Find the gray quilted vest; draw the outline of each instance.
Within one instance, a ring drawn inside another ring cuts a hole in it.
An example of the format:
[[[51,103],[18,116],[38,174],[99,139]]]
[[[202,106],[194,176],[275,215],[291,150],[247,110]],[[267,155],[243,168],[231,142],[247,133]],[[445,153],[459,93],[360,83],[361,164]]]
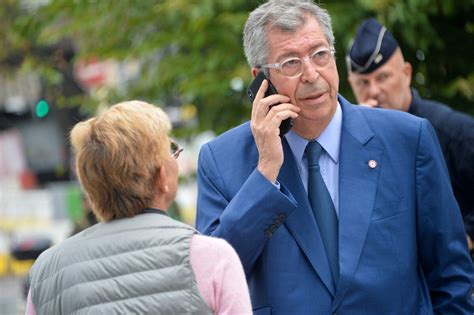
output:
[[[30,271],[32,301],[38,314],[201,314],[213,314],[211,310],[198,290],[194,273],[191,266],[189,255],[191,237],[196,233],[194,229],[164,215],[153,213],[145,213],[128,219],[116,220],[106,223],[100,223],[66,240],[43,253],[37,260]]]

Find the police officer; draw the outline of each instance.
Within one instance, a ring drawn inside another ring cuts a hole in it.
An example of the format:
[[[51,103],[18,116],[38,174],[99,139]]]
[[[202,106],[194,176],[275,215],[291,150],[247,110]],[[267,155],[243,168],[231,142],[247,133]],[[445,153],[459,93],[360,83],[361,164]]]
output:
[[[396,40],[386,27],[380,24],[373,17],[363,21],[358,29],[355,37],[349,47],[346,59],[348,71],[348,79],[358,102],[365,106],[393,109],[408,112],[414,115],[425,118],[434,126],[442,148],[450,176],[454,192],[462,212],[468,238],[470,249],[473,248],[471,241],[474,237],[474,118],[466,114],[456,111],[444,104],[430,100],[422,99],[416,89],[411,88],[412,66],[404,58],[401,50]]]

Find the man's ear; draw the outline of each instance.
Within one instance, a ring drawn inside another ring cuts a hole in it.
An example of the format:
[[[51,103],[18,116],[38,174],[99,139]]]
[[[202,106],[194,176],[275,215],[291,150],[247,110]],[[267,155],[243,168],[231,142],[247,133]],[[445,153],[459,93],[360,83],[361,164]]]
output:
[[[162,165],[159,169],[158,174],[155,181],[155,187],[157,190],[158,191],[163,193],[167,193],[169,189],[166,182],[166,169],[164,165]]]
[[[352,88],[352,84],[353,86],[355,80],[353,74],[352,76],[352,72],[348,71],[347,78],[347,79],[351,86]]]
[[[408,62],[404,62],[403,69],[402,68],[403,73],[406,78],[407,81],[406,82],[407,86],[409,86],[411,85],[412,75],[413,69],[410,63]]]
[[[261,69],[253,67],[251,70],[251,73],[254,79],[256,77],[258,73]]]

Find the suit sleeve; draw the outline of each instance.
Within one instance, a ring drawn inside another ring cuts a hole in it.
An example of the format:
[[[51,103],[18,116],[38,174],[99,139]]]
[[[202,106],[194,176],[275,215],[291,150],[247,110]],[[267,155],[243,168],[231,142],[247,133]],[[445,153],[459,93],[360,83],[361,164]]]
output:
[[[428,286],[433,308],[436,314],[473,314],[473,307],[470,295],[472,285],[473,267],[468,252],[466,238],[459,208],[453,194],[447,169],[442,154],[438,140],[432,126],[424,119],[421,124],[416,162],[417,226],[417,231],[419,259],[424,276]]]
[[[198,166],[198,194],[196,228],[203,234],[222,238],[228,241],[237,252],[243,265],[246,275],[250,273],[266,242],[273,232],[282,224],[285,219],[297,206],[296,202],[289,191],[282,184],[279,190],[271,183],[256,169],[252,172],[235,195],[231,196],[226,189],[227,184],[219,171],[219,165],[216,161],[210,146],[207,144],[202,147],[199,157]]]

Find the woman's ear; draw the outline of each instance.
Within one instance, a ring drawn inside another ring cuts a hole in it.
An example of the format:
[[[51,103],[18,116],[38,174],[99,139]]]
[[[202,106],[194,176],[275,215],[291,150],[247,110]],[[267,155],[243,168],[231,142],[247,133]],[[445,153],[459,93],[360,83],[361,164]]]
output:
[[[155,182],[155,186],[158,192],[159,191],[165,193],[167,193],[169,190],[167,183],[166,176],[166,169],[164,165],[162,165],[159,169],[159,171]]]

